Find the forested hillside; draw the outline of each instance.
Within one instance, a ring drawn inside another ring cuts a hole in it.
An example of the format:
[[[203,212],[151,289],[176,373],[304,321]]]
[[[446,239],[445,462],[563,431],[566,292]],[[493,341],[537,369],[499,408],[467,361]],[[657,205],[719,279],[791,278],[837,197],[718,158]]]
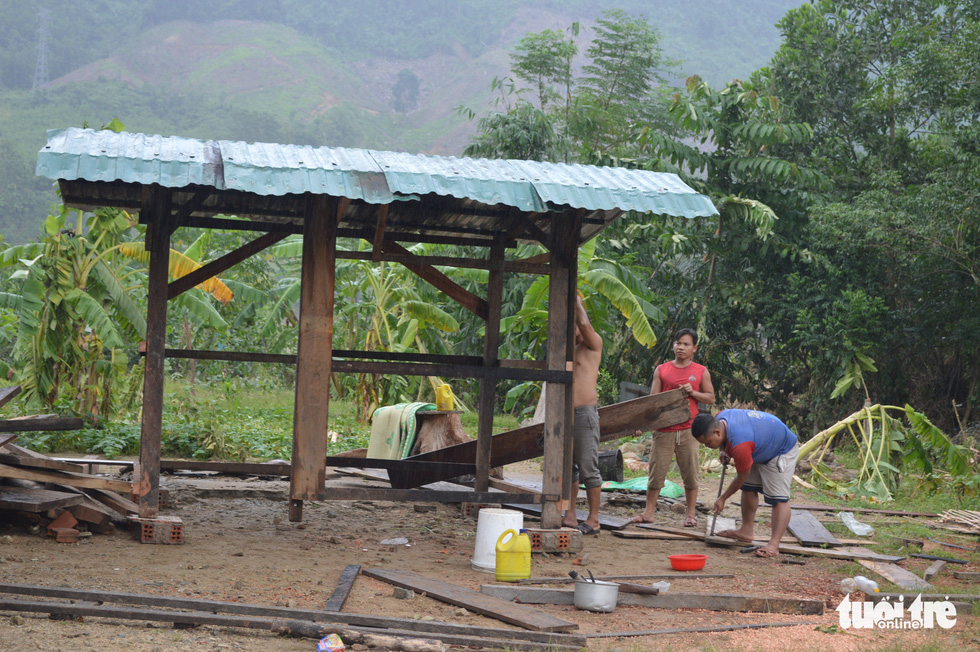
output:
[[[741,77],[767,62],[779,43],[774,23],[801,0],[703,0],[692,6],[667,1],[609,0],[420,0],[408,3],[367,0],[355,3],[322,3],[294,0],[272,3],[249,0],[226,0],[206,3],[166,0],[19,1],[0,0],[0,173],[0,234],[10,243],[36,237],[38,225],[55,198],[49,183],[33,176],[35,158],[49,128],[87,125],[96,127],[118,117],[130,130],[198,137],[365,147],[457,155],[473,132],[474,124],[453,110],[460,105],[479,111],[488,104],[490,80],[508,74],[510,46],[527,31],[564,30],[579,22],[585,36],[601,11],[615,6],[646,19],[662,33],[666,54],[682,62],[674,82],[693,72],[717,84]]]

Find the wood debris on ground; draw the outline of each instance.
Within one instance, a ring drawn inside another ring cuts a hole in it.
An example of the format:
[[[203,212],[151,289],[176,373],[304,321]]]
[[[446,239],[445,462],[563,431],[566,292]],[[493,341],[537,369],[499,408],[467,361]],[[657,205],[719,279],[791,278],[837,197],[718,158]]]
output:
[[[15,437],[6,437],[0,448],[0,511],[8,521],[20,523],[29,528],[45,528],[49,537],[58,542],[73,542],[92,533],[112,533],[117,525],[126,527],[126,516],[138,511],[138,506],[130,498],[132,484],[126,481],[85,471],[82,465],[56,460],[12,443]]]

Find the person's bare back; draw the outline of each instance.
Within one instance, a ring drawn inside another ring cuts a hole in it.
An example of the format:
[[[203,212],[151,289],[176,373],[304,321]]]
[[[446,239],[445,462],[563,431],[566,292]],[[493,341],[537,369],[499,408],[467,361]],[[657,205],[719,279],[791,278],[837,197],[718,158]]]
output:
[[[574,407],[598,404],[597,384],[602,352],[603,341],[593,328],[580,298],[576,297],[576,315],[575,344],[573,358],[573,399]]]

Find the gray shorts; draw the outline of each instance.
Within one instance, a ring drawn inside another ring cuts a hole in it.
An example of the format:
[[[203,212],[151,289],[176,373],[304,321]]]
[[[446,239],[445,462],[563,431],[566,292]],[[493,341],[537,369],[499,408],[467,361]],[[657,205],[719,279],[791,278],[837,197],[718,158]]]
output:
[[[574,414],[573,439],[573,482],[581,482],[587,489],[599,487],[602,482],[598,466],[598,446],[600,438],[598,410],[596,405],[575,407]]]
[[[766,503],[772,505],[782,502],[789,502],[790,489],[798,458],[799,444],[797,443],[790,451],[763,463],[755,463],[751,468],[748,478],[742,486],[742,491],[762,492]]]

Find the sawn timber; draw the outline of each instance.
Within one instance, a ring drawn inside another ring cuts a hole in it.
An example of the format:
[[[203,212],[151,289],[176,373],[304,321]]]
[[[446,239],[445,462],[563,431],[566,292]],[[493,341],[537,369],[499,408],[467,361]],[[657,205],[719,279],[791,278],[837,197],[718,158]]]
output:
[[[646,396],[598,408],[601,441],[614,440],[633,435],[637,432],[648,432],[690,420],[689,402],[683,391],[679,389]],[[543,424],[535,424],[495,435],[492,439],[490,467],[497,467],[543,456]],[[405,458],[405,461],[464,463],[473,464],[476,457],[476,440]],[[397,470],[389,469],[389,477],[393,488],[414,488],[434,481],[449,479],[456,476],[431,471]]]

